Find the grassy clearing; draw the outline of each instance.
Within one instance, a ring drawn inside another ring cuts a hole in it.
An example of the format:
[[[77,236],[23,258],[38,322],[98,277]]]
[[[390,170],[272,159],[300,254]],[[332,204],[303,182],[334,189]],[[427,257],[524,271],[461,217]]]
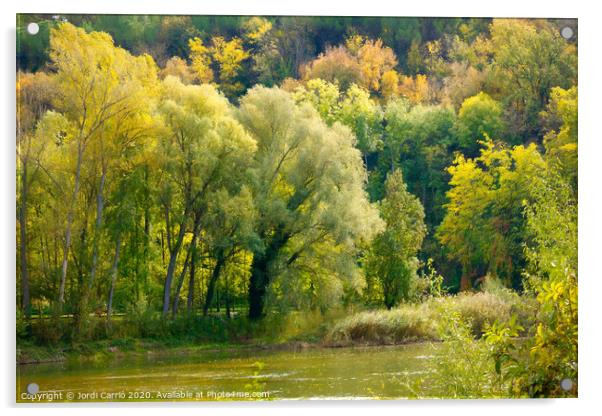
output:
[[[326,335],[324,344],[332,346],[398,344],[411,342],[440,340],[440,330],[449,315],[455,312],[464,320],[470,323],[472,333],[480,338],[486,324],[510,319],[511,315],[516,315],[520,324],[526,329],[531,325],[535,314],[535,304],[533,300],[505,290],[499,290],[494,292],[463,293],[458,295],[433,298],[419,304],[405,304],[390,310],[366,311],[358,313],[338,321]]]

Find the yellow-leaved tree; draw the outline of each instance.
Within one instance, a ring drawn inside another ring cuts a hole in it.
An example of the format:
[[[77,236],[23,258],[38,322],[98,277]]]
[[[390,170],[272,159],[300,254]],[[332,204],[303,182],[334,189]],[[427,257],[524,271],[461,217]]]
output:
[[[92,241],[92,264],[88,280],[82,287],[83,295],[82,307],[85,311],[86,295],[94,282],[98,257],[98,248],[103,217],[104,197],[107,178],[113,171],[113,163],[124,148],[131,147],[137,141],[149,135],[153,124],[150,114],[157,89],[157,67],[149,55],[133,56],[125,50],[114,45],[112,39],[108,34],[100,32],[87,32],[68,23],[62,23],[51,31],[50,48],[50,57],[56,70],[57,95],[54,104],[56,111],[49,114],[44,126],[61,139],[61,146],[65,146],[67,157],[62,161],[64,165],[62,170],[68,172],[67,185],[71,190],[65,194],[65,210],[63,256],[58,299],[60,306],[65,302],[65,289],[74,221],[77,214],[83,175],[86,174],[86,184],[91,184],[96,199],[95,222]]]

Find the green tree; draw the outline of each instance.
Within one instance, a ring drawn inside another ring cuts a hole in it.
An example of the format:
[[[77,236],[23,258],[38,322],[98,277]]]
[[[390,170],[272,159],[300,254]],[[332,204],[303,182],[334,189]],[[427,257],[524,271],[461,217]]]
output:
[[[420,73],[424,73],[425,68],[424,63],[424,59],[421,52],[420,47],[420,41],[416,39],[413,39],[407,55],[407,62],[406,64],[410,74],[415,75]]]
[[[369,282],[378,281],[382,290],[384,305],[390,309],[400,301],[409,299],[411,295],[412,285],[417,277],[418,261],[416,257],[426,233],[426,227],[424,223],[424,211],[418,199],[407,191],[407,186],[403,181],[402,172],[398,169],[388,175],[385,185],[386,192],[385,197],[379,204],[381,216],[385,222],[385,230],[375,237],[370,248],[366,263],[366,272]]]
[[[315,108],[326,123],[330,125],[336,122],[340,122],[350,128],[356,137],[356,147],[361,151],[364,158],[364,162],[368,167],[368,155],[376,151],[381,147],[382,123],[383,115],[379,104],[371,98],[368,91],[354,84],[349,87],[345,92],[341,93],[337,85],[320,79],[312,79],[307,81],[306,85],[298,87],[293,95],[295,101],[302,103],[307,102]]]
[[[532,200],[531,189],[534,184],[542,179],[545,166],[545,162],[533,143],[527,147],[519,146],[509,149],[494,146],[490,141],[477,159],[466,159],[463,155],[458,155],[453,165],[448,169],[451,175],[451,188],[447,193],[448,203],[444,205],[447,213],[437,231],[437,237],[446,248],[449,257],[460,262],[463,268],[460,289],[468,289],[476,283],[476,279],[489,274],[500,278],[518,288],[521,283],[520,273],[525,263],[523,245],[527,238],[524,218],[522,214],[525,204]]]
[[[382,129],[381,125],[383,117],[381,109],[377,103],[371,99],[367,90],[361,88],[356,85],[352,85],[346,92],[344,97],[340,105],[340,110],[338,120],[342,123],[351,128],[357,139],[357,147],[362,153],[366,166],[368,166],[367,156],[371,153],[377,151],[382,145],[381,133]]]
[[[483,141],[488,137],[499,139],[503,131],[502,110],[501,105],[485,93],[482,92],[472,97],[467,98],[462,104],[458,113],[457,123],[458,137],[458,141],[461,148],[468,157],[473,157],[478,156],[478,151],[480,147],[479,141]]]
[[[510,127],[515,135],[522,139],[526,139],[533,135],[539,136],[537,130],[538,113],[544,109],[548,101],[551,88],[558,86],[567,88],[576,83],[577,67],[576,48],[561,37],[557,29],[546,23],[542,24],[538,27],[533,23],[525,20],[495,19],[490,28],[494,70],[496,74],[494,83],[501,91]]]
[[[266,292],[270,284],[281,275],[290,279],[315,275],[348,276],[356,270],[353,254],[358,240],[370,238],[380,225],[377,212],[369,203],[363,188],[365,173],[359,151],[354,148],[354,140],[350,130],[338,124],[329,127],[324,124],[315,110],[309,105],[296,105],[291,95],[277,88],[270,89],[258,86],[249,91],[241,100],[238,118],[258,144],[253,163],[253,193],[258,213],[256,231],[262,243],[254,250],[249,289],[249,316],[255,320],[263,315]],[[313,255],[318,248],[328,253],[321,256]]]
[[[544,123],[544,127],[547,131],[544,137],[544,143],[546,151],[546,157],[550,163],[556,166],[558,170],[572,187],[575,194],[576,194],[578,187],[578,98],[577,87],[575,86],[567,90],[558,87],[552,89],[550,101],[546,110],[541,114]]]
[[[212,194],[230,181],[240,181],[245,172],[244,166],[248,163],[256,147],[255,140],[250,137],[233,117],[233,111],[228,101],[207,83],[200,86],[184,85],[176,78],[168,77],[163,84],[163,101],[159,109],[166,126],[157,150],[162,156],[157,160],[162,160],[161,172],[158,179],[159,193],[159,201],[163,211],[169,259],[165,280],[162,311],[164,316],[169,312],[173,278],[186,233],[190,231],[195,237],[199,231],[199,222],[207,210],[207,206]]]
[[[399,167],[403,170],[405,180],[411,193],[418,196],[425,210],[428,226],[432,228],[439,224],[443,216],[442,206],[448,186],[448,178],[444,170],[453,160],[452,151],[458,145],[454,128],[456,117],[452,108],[439,105],[421,105],[411,106],[405,99],[391,100],[385,108],[384,115],[385,130],[383,135],[384,149],[379,155],[378,174],[373,176],[372,180],[383,182],[387,172]],[[382,197],[382,192],[375,189],[373,197]]]

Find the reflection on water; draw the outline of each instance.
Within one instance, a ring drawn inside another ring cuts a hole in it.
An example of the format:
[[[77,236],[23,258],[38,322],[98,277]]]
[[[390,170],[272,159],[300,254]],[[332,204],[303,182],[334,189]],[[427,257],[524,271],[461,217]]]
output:
[[[433,347],[427,344],[388,347],[303,349],[282,351],[249,349],[195,353],[194,355],[155,356],[151,355],[120,358],[100,363],[54,363],[17,366],[18,387],[17,400],[28,402],[32,400],[49,401],[45,394],[54,393],[53,401],[202,400],[313,399],[402,398],[411,396],[407,383],[425,372],[425,360],[432,359]],[[24,395],[30,383],[36,383],[40,388],[37,396]]]

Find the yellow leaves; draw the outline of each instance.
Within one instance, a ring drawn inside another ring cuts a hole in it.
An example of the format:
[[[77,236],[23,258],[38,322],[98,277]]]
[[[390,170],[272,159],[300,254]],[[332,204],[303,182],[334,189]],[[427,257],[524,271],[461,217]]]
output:
[[[223,37],[213,37],[213,57],[220,67],[220,78],[232,78],[237,75],[242,61],[249,57],[249,53],[243,49],[241,39],[237,38],[234,38],[229,41],[225,41]]]
[[[196,77],[195,73],[192,70],[188,65],[185,60],[179,57],[171,57],[166,63],[165,67],[161,70],[161,74],[162,78],[166,78],[168,76],[173,76],[178,78],[185,84],[191,84]]]
[[[380,87],[380,80],[384,73],[394,68],[397,64],[396,56],[391,48],[383,46],[382,40],[378,39],[376,40],[366,40],[357,53],[359,63],[363,77],[364,86],[373,91],[379,91]]]
[[[244,23],[243,28],[245,32],[244,36],[251,42],[256,43],[260,41],[272,28],[272,23],[268,20],[262,17],[256,16],[252,17]]]
[[[577,184],[578,156],[578,98],[577,87],[575,86],[567,90],[560,88],[553,88],[550,93],[550,101],[546,110],[539,114],[545,123],[549,120],[552,125],[561,121],[562,123],[558,131],[552,130],[547,133],[544,138],[544,143],[546,150],[546,157],[553,165],[557,167],[564,177],[568,179],[576,190]]]
[[[439,40],[428,42],[427,41],[426,48],[429,55],[436,55],[440,53],[441,49],[441,44]]]
[[[212,37],[212,43],[210,47],[205,46],[200,38],[196,37],[189,40],[191,66],[195,74],[201,83],[208,83],[213,82],[215,75],[211,65],[217,66],[219,78],[219,86],[228,95],[239,93],[243,86],[236,79],[242,67],[242,62],[249,57],[249,53],[244,50],[241,39],[235,37],[229,41],[220,36]]]
[[[87,140],[90,135],[98,133],[101,125],[120,117],[126,117],[148,109],[157,84],[156,66],[149,55],[134,57],[123,49],[115,47],[110,36],[104,33],[93,32],[89,34],[83,30],[68,23],[63,23],[51,32],[51,46],[50,55],[57,70],[57,83],[60,93],[56,101],[57,108],[80,126],[82,140]]]
[[[360,49],[363,45],[365,41],[365,39],[362,35],[356,34],[349,36],[345,41],[345,47],[354,55],[358,55]]]
[[[532,200],[531,189],[535,182],[544,175],[543,171],[545,164],[534,144],[527,147],[517,146],[510,150],[487,141],[478,158],[468,159],[459,154],[454,163],[448,170],[452,177],[450,181],[451,188],[446,194],[449,201],[445,206],[447,213],[437,232],[437,236],[441,242],[449,248],[452,257],[458,258],[465,267],[472,268],[472,261],[479,261],[488,266],[491,273],[497,273],[501,264],[508,274],[514,267],[511,260],[516,250],[508,227],[517,227],[516,217],[524,208],[524,200]]]
[[[410,101],[415,104],[423,103],[429,101],[430,89],[426,75],[420,74],[413,78],[409,76],[403,76],[401,79],[401,84],[399,87],[399,94],[406,97]]]
[[[372,40],[359,35],[354,35],[346,39],[345,45],[334,48],[329,48],[317,58],[302,68],[301,72],[305,80],[320,78],[327,81],[338,84],[342,91],[354,84],[360,85],[370,91],[377,92],[381,91],[381,80],[384,74],[392,70],[397,64],[397,59],[392,49],[383,45],[382,39]],[[388,84],[387,88],[391,88],[392,75],[388,74]]]
[[[392,98],[397,97],[399,90],[399,77],[398,73],[394,70],[389,70],[383,74],[381,81],[381,93],[384,99],[388,100]]]
[[[196,37],[189,40],[191,67],[197,77],[201,83],[209,83],[213,81],[214,75],[212,69],[210,68],[211,60],[211,49],[205,46],[200,38]]]

